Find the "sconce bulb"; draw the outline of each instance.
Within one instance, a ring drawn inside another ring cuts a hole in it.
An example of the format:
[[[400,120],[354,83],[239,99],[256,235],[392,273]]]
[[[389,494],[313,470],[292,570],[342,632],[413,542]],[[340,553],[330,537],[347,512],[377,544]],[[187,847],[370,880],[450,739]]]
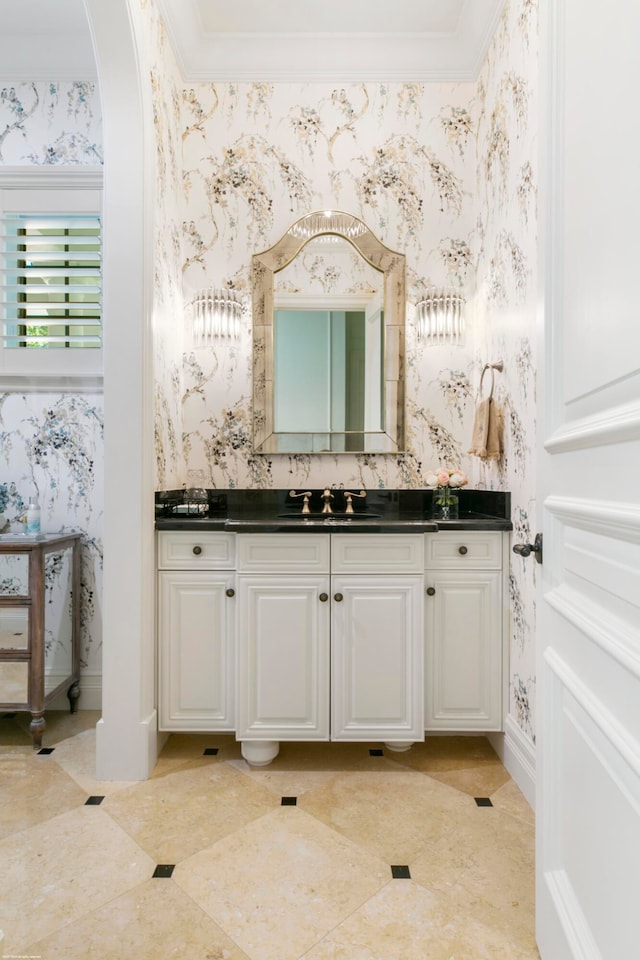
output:
[[[232,290],[224,289],[208,288],[197,293],[188,305],[188,311],[191,315],[194,347],[207,346],[212,344],[219,340],[238,339],[240,332],[240,322],[242,310],[242,302]]]
[[[430,344],[439,344],[460,345],[463,340],[465,328],[464,309],[465,299],[455,292],[433,291],[416,303],[416,315],[418,326],[418,338],[427,340]]]

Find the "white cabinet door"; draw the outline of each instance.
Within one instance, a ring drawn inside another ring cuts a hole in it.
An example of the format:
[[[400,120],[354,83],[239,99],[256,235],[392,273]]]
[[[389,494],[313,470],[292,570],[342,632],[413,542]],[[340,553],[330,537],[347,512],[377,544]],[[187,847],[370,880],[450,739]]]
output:
[[[425,729],[430,730],[500,730],[502,726],[502,687],[503,681],[501,571],[463,570],[433,570],[427,573],[426,581],[427,591],[426,602]]]
[[[386,742],[424,740],[423,715],[423,576],[406,574],[401,576],[375,575],[351,576],[333,576],[332,584],[332,740],[382,740]]]
[[[162,571],[158,574],[159,592],[159,722],[160,730],[234,730],[234,635],[235,599],[226,593],[235,589],[235,576],[232,572],[194,571]]]
[[[236,737],[240,740],[329,740],[329,575],[279,576],[243,575],[238,578],[238,721]]]

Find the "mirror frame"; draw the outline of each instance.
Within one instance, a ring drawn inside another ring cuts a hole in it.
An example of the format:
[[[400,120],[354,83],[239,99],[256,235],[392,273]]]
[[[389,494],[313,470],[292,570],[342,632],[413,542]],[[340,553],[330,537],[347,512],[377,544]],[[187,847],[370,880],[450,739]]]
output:
[[[263,454],[326,453],[356,455],[362,453],[397,454],[405,451],[405,349],[406,267],[405,255],[387,248],[358,217],[339,211],[317,211],[306,215],[293,223],[277,243],[266,250],[252,256],[253,371],[253,452]],[[364,260],[384,274],[383,308],[384,312],[384,429],[369,435],[380,439],[383,449],[373,444],[360,451],[322,450],[281,450],[278,446],[279,434],[274,431],[274,275],[290,264],[308,242],[327,233],[348,240]]]

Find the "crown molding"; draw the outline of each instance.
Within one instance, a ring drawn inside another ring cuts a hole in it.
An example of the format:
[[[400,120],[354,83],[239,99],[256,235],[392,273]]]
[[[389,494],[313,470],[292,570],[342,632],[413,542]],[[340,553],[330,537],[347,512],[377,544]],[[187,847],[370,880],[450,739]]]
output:
[[[102,189],[104,177],[102,166],[89,166],[17,165],[0,165],[0,189]]]
[[[212,33],[204,29],[195,3],[184,4],[183,0],[158,0],[159,9],[184,82],[470,82],[476,79],[504,6],[504,0],[466,0],[456,30],[445,33],[321,33],[312,34],[277,32]]]

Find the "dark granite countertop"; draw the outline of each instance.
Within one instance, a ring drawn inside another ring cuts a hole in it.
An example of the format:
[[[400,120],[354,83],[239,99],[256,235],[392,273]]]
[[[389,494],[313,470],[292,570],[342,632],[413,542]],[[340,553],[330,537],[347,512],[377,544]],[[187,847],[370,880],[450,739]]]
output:
[[[193,490],[163,491],[156,493],[156,530],[215,530],[240,533],[353,532],[380,533],[420,533],[444,530],[511,530],[510,507],[510,493],[465,489],[458,490],[459,503],[457,519],[444,520],[434,517],[433,495],[431,490],[366,490],[366,498],[353,498],[353,515],[347,515],[343,489],[333,489],[332,514],[322,514],[322,490],[312,490],[309,504],[310,514],[302,515],[302,498],[292,498],[289,490]]]

